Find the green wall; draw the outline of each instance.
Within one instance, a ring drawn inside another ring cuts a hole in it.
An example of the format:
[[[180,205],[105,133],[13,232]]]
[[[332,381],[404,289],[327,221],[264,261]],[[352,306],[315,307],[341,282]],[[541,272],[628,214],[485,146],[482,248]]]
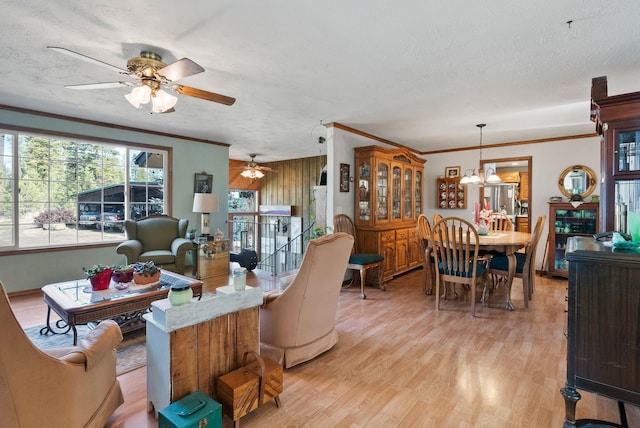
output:
[[[228,189],[228,163],[229,153],[228,146],[209,144],[165,136],[161,136],[103,126],[8,110],[0,109],[0,129],[14,126],[27,127],[43,131],[60,132],[79,136],[94,137],[173,148],[172,213],[174,217],[189,219],[189,224],[199,228],[200,222],[200,215],[192,212],[194,174],[204,171],[213,175],[213,192],[219,195],[221,201],[225,201]],[[75,279],[83,277],[82,267],[98,263],[109,264],[124,263],[124,257],[116,253],[115,246],[78,250],[56,251],[19,255],[0,255],[0,280],[9,292],[36,289],[50,283]],[[220,212],[211,214],[211,230],[226,230],[227,208],[226,204],[220,204]]]

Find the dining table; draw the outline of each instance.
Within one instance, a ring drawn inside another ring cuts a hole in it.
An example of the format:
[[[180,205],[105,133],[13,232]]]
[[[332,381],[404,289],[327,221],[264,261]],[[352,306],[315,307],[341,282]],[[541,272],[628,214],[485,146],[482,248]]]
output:
[[[508,271],[506,285],[506,295],[505,310],[513,311],[515,308],[511,300],[511,287],[516,271],[517,260],[515,254],[520,249],[525,247],[531,240],[531,234],[526,232],[510,231],[492,231],[485,235],[478,235],[480,252],[498,254],[506,256],[508,261]],[[430,245],[426,245],[425,254],[425,260],[430,260],[432,249]],[[426,294],[433,294],[433,282],[430,288]],[[425,280],[428,280],[432,275],[426,271]],[[425,267],[429,264],[425,262]]]

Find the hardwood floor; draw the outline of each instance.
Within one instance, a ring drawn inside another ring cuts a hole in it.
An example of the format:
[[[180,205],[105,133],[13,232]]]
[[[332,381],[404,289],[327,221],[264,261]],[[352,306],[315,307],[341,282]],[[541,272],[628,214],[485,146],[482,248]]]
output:
[[[416,270],[390,281],[386,292],[368,288],[366,300],[360,300],[358,288],[345,289],[340,296],[337,319],[340,340],[334,348],[314,360],[285,371],[281,409],[270,403],[241,419],[242,427],[391,427],[561,427],[564,417],[564,403],[559,391],[563,386],[566,373],[565,306],[566,280],[537,277],[535,292],[528,311],[523,309],[521,281],[516,278],[512,295],[516,309],[513,313],[497,307],[488,308],[478,305],[475,319],[469,316],[468,302],[445,301],[439,312],[435,311],[434,297],[422,294],[422,270]],[[142,368],[119,377],[126,401],[110,419],[108,427],[157,427],[157,420],[146,412],[146,369]],[[619,422],[616,401],[582,391],[582,397],[577,406],[577,418],[594,418]],[[12,305],[22,325],[26,327],[44,323],[46,308],[39,294],[11,297]],[[630,427],[640,427],[640,410],[627,405]],[[224,416],[223,427],[232,427],[232,421]],[[491,301],[498,301],[500,292],[496,292]]]

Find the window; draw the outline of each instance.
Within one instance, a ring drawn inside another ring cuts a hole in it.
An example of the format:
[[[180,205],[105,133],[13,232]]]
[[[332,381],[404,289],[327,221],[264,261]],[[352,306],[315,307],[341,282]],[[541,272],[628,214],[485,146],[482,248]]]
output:
[[[167,152],[162,150],[94,141],[0,130],[1,141],[0,146],[0,251],[80,245],[124,240],[124,219],[135,219],[147,215],[166,212],[165,199],[165,176]]]
[[[257,249],[258,227],[257,192],[250,190],[230,190],[228,192],[229,218],[229,234],[231,241],[232,251],[239,252],[243,248],[248,248]]]

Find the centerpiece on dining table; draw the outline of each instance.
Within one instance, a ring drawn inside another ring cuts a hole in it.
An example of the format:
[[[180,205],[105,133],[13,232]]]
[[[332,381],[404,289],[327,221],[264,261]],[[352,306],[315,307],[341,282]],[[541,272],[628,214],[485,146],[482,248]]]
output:
[[[491,211],[488,203],[486,204],[484,209],[480,209],[480,204],[476,201],[474,211],[474,223],[476,227],[477,231],[479,235],[488,235],[490,230],[491,215]]]

